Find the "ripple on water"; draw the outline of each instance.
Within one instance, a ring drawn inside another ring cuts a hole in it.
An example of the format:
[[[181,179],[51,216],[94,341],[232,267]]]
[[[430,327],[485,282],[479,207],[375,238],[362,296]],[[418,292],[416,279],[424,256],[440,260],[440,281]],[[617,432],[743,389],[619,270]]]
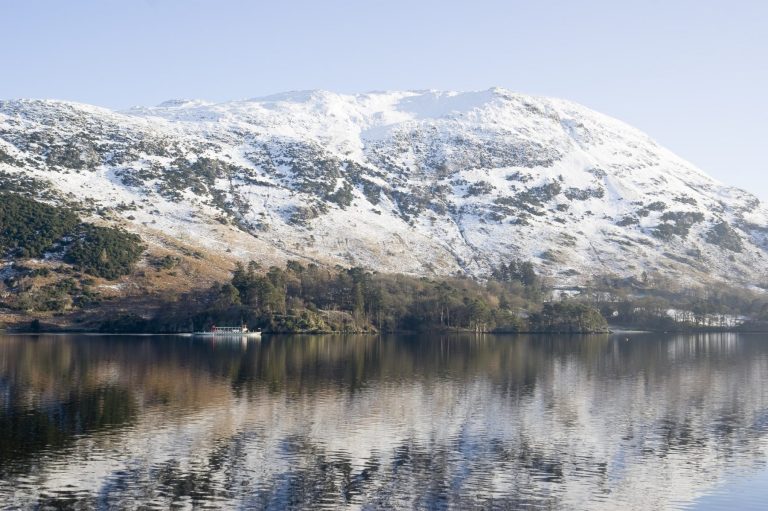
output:
[[[459,338],[422,339],[325,338],[268,340],[235,348],[144,337],[140,351],[130,339],[68,338],[30,343],[1,339],[0,379],[9,382],[0,429],[0,499],[21,508],[47,506],[95,508],[202,509],[336,509],[345,507],[367,509],[659,509],[664,508],[721,509],[728,500],[749,507],[766,502],[765,480],[733,493],[745,474],[762,474],[768,448],[768,345],[745,337],[722,339],[647,338],[618,346],[608,339],[489,338],[478,343]]]

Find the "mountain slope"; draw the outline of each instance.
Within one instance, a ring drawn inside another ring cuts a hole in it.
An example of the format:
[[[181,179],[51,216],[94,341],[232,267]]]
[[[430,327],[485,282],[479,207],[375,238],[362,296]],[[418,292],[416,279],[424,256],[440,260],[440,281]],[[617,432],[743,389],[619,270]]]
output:
[[[495,265],[513,258],[534,260],[541,272],[562,283],[582,282],[598,273],[635,276],[656,271],[688,281],[726,280],[741,284],[765,283],[765,261],[768,231],[768,210],[751,194],[719,183],[626,124],[567,101],[526,96],[501,89],[466,93],[426,91],[343,95],[320,91],[300,92],[219,104],[196,101],[170,101],[154,107],[119,112],[68,102],[20,100],[0,102],[0,183],[3,187],[75,204],[86,211],[141,234],[151,244],[164,247],[193,246],[210,255],[275,262],[300,257],[325,264],[360,265],[378,270],[425,274],[466,273],[482,277]]]

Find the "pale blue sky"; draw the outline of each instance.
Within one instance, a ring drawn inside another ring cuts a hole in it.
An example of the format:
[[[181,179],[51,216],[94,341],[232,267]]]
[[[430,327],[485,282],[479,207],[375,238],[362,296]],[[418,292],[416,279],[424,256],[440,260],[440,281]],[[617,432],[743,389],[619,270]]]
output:
[[[130,0],[0,0],[0,98],[61,98],[116,108],[155,104],[170,98],[240,99],[289,90],[321,88],[341,92],[398,89],[478,90],[500,85],[520,92],[571,99],[630,123],[721,180],[749,190],[768,200],[768,165],[764,156],[768,125],[768,1],[647,0],[643,1],[536,1],[364,0],[352,1]]]

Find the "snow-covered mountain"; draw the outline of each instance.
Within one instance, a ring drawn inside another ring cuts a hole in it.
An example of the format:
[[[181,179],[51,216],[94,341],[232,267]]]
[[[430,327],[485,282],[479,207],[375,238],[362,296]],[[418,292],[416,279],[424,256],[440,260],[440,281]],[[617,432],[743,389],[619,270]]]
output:
[[[344,95],[321,91],[297,92],[223,104],[181,100],[120,112],[69,102],[25,100],[0,102],[0,187],[36,193],[53,201],[67,201],[140,234],[152,244],[168,247],[197,247],[203,254],[276,262],[293,257],[330,264],[361,265],[377,270],[427,274],[466,273],[482,277],[496,264],[515,258],[530,260],[558,282],[577,282],[605,272],[631,277],[654,271],[691,280],[723,279],[742,284],[764,284],[768,243],[768,209],[747,192],[721,184],[632,127],[566,100],[532,97],[496,88],[479,92],[408,91]]]

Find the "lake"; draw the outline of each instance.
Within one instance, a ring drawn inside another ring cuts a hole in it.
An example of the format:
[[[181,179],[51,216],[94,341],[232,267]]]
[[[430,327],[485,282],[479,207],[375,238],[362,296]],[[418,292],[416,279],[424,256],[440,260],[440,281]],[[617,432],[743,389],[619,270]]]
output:
[[[675,335],[625,334],[610,336],[276,336],[254,341],[215,341],[169,336],[103,336],[75,335],[0,336],[0,498],[3,508],[147,509],[186,508],[297,509],[765,509],[768,505],[768,347],[766,336],[726,334]]]

